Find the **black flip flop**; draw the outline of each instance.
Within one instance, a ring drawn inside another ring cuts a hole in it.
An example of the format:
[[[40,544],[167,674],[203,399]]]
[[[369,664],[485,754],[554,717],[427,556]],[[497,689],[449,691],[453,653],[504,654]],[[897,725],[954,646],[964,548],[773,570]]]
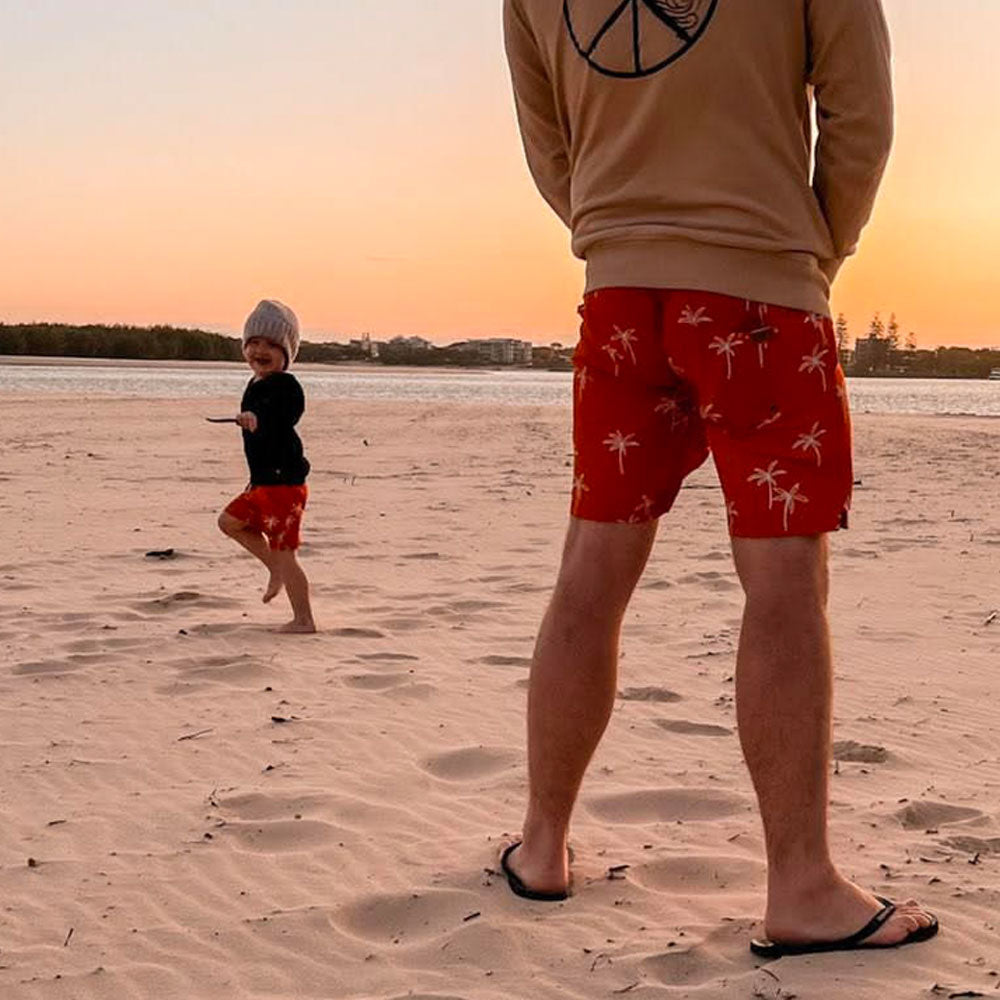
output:
[[[543,902],[561,902],[567,900],[570,895],[570,891],[554,892],[536,891],[527,886],[513,870],[510,866],[509,861],[515,850],[521,846],[521,842],[516,842],[505,849],[500,860],[501,868],[511,890],[515,895],[529,900]]]
[[[753,954],[763,958],[776,959],[783,957],[825,953],[841,951],[890,949],[926,941],[934,937],[939,931],[938,919],[932,915],[932,923],[926,927],[919,928],[900,941],[890,945],[865,945],[864,941],[876,933],[896,913],[897,905],[881,897],[876,897],[884,906],[867,924],[854,934],[836,941],[801,944],[786,944],[764,940],[751,940],[750,948]]]

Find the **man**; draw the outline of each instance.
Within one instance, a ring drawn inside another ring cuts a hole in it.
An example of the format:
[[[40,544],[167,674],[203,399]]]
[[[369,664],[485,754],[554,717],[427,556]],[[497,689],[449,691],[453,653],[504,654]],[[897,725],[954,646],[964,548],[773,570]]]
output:
[[[833,679],[827,621],[827,532],[846,527],[852,480],[849,415],[829,308],[830,285],[869,218],[892,142],[891,46],[878,0],[505,0],[506,46],[527,160],[540,192],[572,232],[574,252],[588,264],[581,340],[575,356],[573,513],[557,585],[536,644],[528,707],[530,794],[522,841],[504,851],[503,866],[513,891],[536,900],[566,899],[569,884],[568,825],[583,775],[614,708],[620,623],[654,541],[658,518],[669,510],[685,477],[712,453],[724,489],[736,569],[747,597],[737,662],[737,708],[741,743],[759,800],[769,863],[765,939],[751,945],[762,956],[912,943],[934,936],[938,921],[914,901],[892,905],[848,882],[833,865],[826,832]],[[814,105],[820,133],[814,152],[811,127]]]

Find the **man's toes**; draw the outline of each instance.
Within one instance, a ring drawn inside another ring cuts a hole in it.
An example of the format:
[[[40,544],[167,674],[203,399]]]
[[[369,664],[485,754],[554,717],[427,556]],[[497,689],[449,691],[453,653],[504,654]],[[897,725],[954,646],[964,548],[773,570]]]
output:
[[[899,905],[898,911],[915,920],[918,928],[924,928],[932,925],[934,917],[916,900],[910,899]]]

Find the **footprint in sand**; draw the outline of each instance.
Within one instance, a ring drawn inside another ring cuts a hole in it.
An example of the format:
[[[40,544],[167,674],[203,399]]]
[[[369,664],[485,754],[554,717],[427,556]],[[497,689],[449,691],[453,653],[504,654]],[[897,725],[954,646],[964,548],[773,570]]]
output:
[[[482,899],[476,894],[451,890],[428,890],[420,893],[407,893],[368,896],[339,910],[333,917],[334,923],[341,929],[357,937],[376,943],[395,943],[406,944],[422,941],[453,932],[461,926],[468,915],[481,909]]]
[[[965,822],[970,820],[981,819],[985,816],[981,811],[973,808],[957,806],[942,802],[926,801],[910,802],[894,814],[906,830],[923,830],[934,829],[940,826]]]
[[[755,964],[746,944],[756,926],[752,920],[734,920],[709,934],[695,946],[673,950],[645,959],[640,965],[651,979],[665,986],[682,986],[695,987],[705,985],[715,980],[721,980],[720,986],[740,975],[752,972]],[[734,995],[731,982],[721,995]],[[763,997],[773,994],[755,991],[752,995]]]
[[[479,746],[459,749],[435,755],[421,762],[421,766],[425,771],[442,780],[458,782],[476,780],[506,770],[519,761],[519,755],[512,750]]]
[[[739,583],[717,571],[696,572],[680,578],[677,583],[683,584],[700,585],[714,592],[727,592],[739,589]]]
[[[839,557],[847,559],[858,559],[871,560],[880,558],[880,554],[875,550],[855,548],[846,548],[837,553]]]
[[[100,652],[107,649],[131,649],[148,644],[149,639],[131,638],[123,638],[89,639],[79,640],[65,645],[66,650],[73,653],[83,653]]]
[[[457,613],[465,613],[503,608],[509,606],[504,603],[495,601],[470,599],[453,602],[447,606],[450,611]]]
[[[733,731],[726,727],[703,723],[699,723],[682,720],[672,720],[660,719],[655,721],[659,727],[669,732],[685,735],[708,737],[727,737],[733,735]]]
[[[648,889],[671,894],[711,894],[723,889],[734,891],[754,891],[764,887],[766,876],[766,866],[758,860],[734,856],[709,856],[694,855],[679,857],[668,857],[629,869],[628,878]]]
[[[682,700],[682,696],[665,688],[654,686],[648,687],[638,687],[628,688],[618,694],[619,700],[628,701],[654,703],[670,703]]]
[[[10,672],[15,676],[56,676],[71,673],[85,668],[87,663],[74,662],[68,660],[50,660],[25,663],[14,666]]]
[[[429,699],[438,693],[438,689],[434,685],[425,683],[412,683],[385,689],[381,692],[384,696],[397,698],[401,700],[425,700]]]
[[[245,688],[258,686],[263,682],[274,677],[275,672],[266,662],[246,653],[235,656],[222,656],[203,658],[182,658],[169,663],[183,681],[188,682],[216,683]],[[164,691],[169,694],[170,686],[164,685]]]
[[[1000,854],[1000,838],[980,838],[968,836],[958,836],[941,841],[943,846],[969,854],[973,856],[978,855],[984,856]]]
[[[343,683],[347,686],[361,690],[376,691],[397,687],[410,681],[411,675],[406,673],[376,674],[369,673],[352,675],[344,679]]]
[[[598,797],[587,802],[587,809],[599,819],[619,824],[641,824],[653,822],[706,821],[739,814],[748,808],[748,803],[744,796],[718,789],[661,788],[641,790]]]
[[[215,596],[207,596],[195,591],[180,591],[143,601],[133,602],[129,606],[135,610],[157,613],[165,613],[178,608],[185,609],[189,608],[208,609],[228,609],[240,606],[240,602],[232,599]]]
[[[410,632],[419,630],[427,627],[427,622],[418,618],[403,616],[388,616],[379,620],[381,624],[394,632]]]
[[[229,823],[218,832],[236,840],[243,850],[255,853],[290,853],[306,851],[343,841],[348,832],[321,820],[292,820],[244,823]]]
[[[263,793],[252,792],[244,794],[219,796],[219,807],[224,813],[234,815],[237,819],[250,821],[287,819],[323,808],[329,808],[333,800],[331,796],[323,794],[303,794],[293,795],[278,793]]]
[[[497,666],[530,667],[532,663],[532,659],[530,657],[491,654],[481,657],[477,662],[490,666]]]
[[[355,627],[343,627],[343,628],[332,630],[331,634],[335,636],[347,638],[364,638],[377,639],[386,638],[384,633],[374,629]]]
[[[889,758],[889,753],[885,747],[876,745],[862,744],[852,740],[836,741],[833,746],[834,759],[841,762],[876,764],[885,763]]]

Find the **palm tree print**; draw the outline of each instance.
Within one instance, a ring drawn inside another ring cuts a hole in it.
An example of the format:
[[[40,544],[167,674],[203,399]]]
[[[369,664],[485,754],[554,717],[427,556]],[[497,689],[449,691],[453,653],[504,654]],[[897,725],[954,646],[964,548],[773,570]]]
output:
[[[727,379],[732,379],[732,363],[736,352],[736,348],[743,344],[743,337],[738,333],[731,333],[725,338],[718,336],[715,337],[709,346],[716,353],[720,356],[725,356],[727,367]]]
[[[804,324],[812,326],[817,332],[822,332],[824,328],[824,318],[821,314],[815,313],[808,313],[804,318]]]
[[[820,372],[822,383],[822,388],[825,393],[828,384],[826,374],[824,357],[830,352],[827,348],[817,345],[812,355],[803,355],[802,363],[799,368],[799,372],[805,372],[810,373],[816,371]]]
[[[810,431],[799,436],[793,446],[793,449],[801,449],[806,452],[812,451],[815,455],[817,462],[817,466],[821,466],[822,462],[822,445],[819,439],[828,432],[820,427],[820,423],[816,422]]]
[[[628,523],[641,523],[650,520],[652,516],[653,502],[648,496],[643,495],[642,499],[633,512]]]
[[[603,346],[603,350],[608,354],[614,367],[614,374],[616,378],[619,374],[619,361],[620,355],[611,344]]]
[[[612,341],[616,341],[620,343],[622,347],[623,357],[626,352],[630,358],[633,365],[637,363],[636,356],[632,345],[637,342],[634,328],[622,329],[615,325],[614,328],[616,332],[611,338]]]
[[[582,398],[587,385],[590,380],[590,376],[586,367],[580,367],[575,374],[579,398]]]
[[[691,306],[687,304],[684,308],[678,320],[678,325],[688,325],[696,328],[703,324],[710,324],[715,321],[707,314],[707,307],[700,307],[696,310],[692,310]]]
[[[715,408],[714,404],[709,403],[701,406],[698,411],[703,422],[718,423],[722,421],[722,416]]]
[[[788,490],[777,488],[776,495],[783,503],[783,525],[786,532],[789,530],[789,521],[790,517],[794,512],[796,504],[801,503],[805,504],[809,503],[809,499],[800,493],[800,485],[798,482]]]
[[[574,477],[573,493],[575,505],[579,505],[582,501],[585,493],[589,492],[590,488],[585,484],[585,478],[583,474],[579,474]]]
[[[669,415],[671,430],[675,430],[679,427],[688,423],[688,415],[677,399],[670,397],[664,397],[659,404],[656,405],[655,412],[659,414]]]
[[[773,460],[766,469],[755,468],[754,472],[749,476],[747,481],[759,485],[766,485],[768,489],[768,509],[772,508],[776,493],[780,488],[777,482],[778,477],[787,474],[786,470],[778,469],[778,460]]]
[[[628,448],[638,448],[640,445],[633,434],[624,435],[621,431],[615,431],[603,442],[610,452],[617,453],[620,472],[621,476],[625,474],[624,461]]]
[[[761,430],[768,426],[776,423],[781,419],[783,415],[781,411],[775,411],[773,414],[763,420],[756,426],[755,430]]]

